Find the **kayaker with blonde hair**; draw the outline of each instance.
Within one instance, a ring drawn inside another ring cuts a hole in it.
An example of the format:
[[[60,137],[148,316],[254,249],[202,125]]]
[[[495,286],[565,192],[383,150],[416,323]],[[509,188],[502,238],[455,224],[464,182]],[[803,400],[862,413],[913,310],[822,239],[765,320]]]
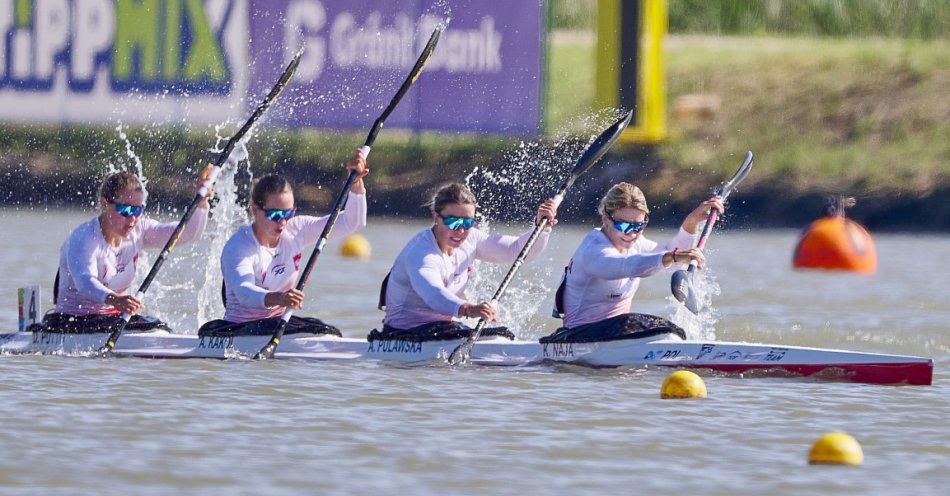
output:
[[[42,326],[48,332],[93,333],[108,333],[121,323],[120,313],[132,314],[127,330],[145,330],[168,327],[158,319],[136,315],[143,309],[143,302],[128,292],[136,277],[138,259],[143,248],[163,248],[179,223],[163,223],[143,216],[146,206],[146,195],[142,184],[136,176],[128,172],[116,172],[108,175],[100,185],[98,196],[99,215],[77,227],[62,245],[54,290],[55,309],[45,316]],[[206,226],[209,208],[206,195],[183,232],[179,242],[186,243],[199,239]],[[200,174],[197,190],[209,176],[213,166],[209,164]]]
[[[611,187],[599,202],[600,225],[585,236],[570,260],[555,298],[555,315],[563,318],[563,327],[542,341],[550,342],[607,338],[616,339],[621,336],[655,324],[657,319],[675,327],[663,319],[629,312],[641,278],[649,276],[676,263],[688,263],[695,260],[701,268],[705,261],[702,251],[692,246],[699,224],[705,221],[710,210],[724,211],[724,205],[717,196],[703,202],[687,215],[678,231],[670,241],[662,245],[645,237],[644,232],[649,222],[650,210],[643,192],[636,186],[623,181]]]

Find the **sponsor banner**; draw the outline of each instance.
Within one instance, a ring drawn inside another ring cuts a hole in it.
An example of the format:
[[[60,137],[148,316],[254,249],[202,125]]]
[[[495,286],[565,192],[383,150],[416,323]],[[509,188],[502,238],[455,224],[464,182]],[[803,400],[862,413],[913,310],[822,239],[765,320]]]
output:
[[[259,4],[252,27],[252,44],[256,58],[251,85],[259,93],[266,91],[272,74],[279,69],[276,61],[286,59],[301,46],[307,48],[293,87],[306,95],[295,113],[282,115],[282,123],[294,126],[368,128],[402,84],[436,25],[446,17],[444,12],[424,11],[431,4],[416,0],[273,0]],[[541,2],[529,0],[496,1],[488,0],[460,0],[449,3],[451,20],[423,74],[388,121],[387,126],[427,129],[513,133],[535,133],[538,129],[540,117],[542,38]],[[283,57],[274,55],[282,49]]]
[[[247,90],[249,55],[248,44],[249,0],[0,0],[0,121],[52,123],[103,123],[130,122],[167,124],[219,122],[243,113],[243,100]]]
[[[542,39],[542,4],[536,0],[455,0],[439,11],[428,2],[413,0],[0,0],[0,122],[77,123],[211,124],[242,118],[270,87],[292,54],[303,45],[305,52],[296,79],[282,98],[291,101],[269,116],[269,123],[291,127],[368,129],[402,83],[436,24],[449,15],[452,19],[422,76],[387,122],[387,127],[524,134],[537,133],[540,122]]]

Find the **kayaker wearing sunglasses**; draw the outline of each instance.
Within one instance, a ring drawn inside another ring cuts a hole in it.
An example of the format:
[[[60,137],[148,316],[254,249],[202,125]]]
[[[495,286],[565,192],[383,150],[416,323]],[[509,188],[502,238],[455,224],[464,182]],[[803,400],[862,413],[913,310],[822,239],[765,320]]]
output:
[[[433,224],[413,237],[397,257],[389,275],[384,280],[380,296],[380,307],[385,309],[383,332],[372,331],[369,340],[401,339],[415,341],[453,339],[469,336],[471,329],[454,320],[458,317],[482,318],[492,322],[497,318],[496,310],[487,302],[472,302],[467,300],[465,290],[476,259],[496,263],[509,264],[513,262],[527,241],[532,229],[519,236],[489,234],[477,228],[475,196],[466,185],[453,183],[440,187],[428,204]],[[556,210],[553,200],[549,199],[538,208],[536,222],[545,217],[555,224]],[[545,247],[550,233],[549,227],[542,233],[529,253],[527,260],[535,259]],[[511,335],[507,330],[488,328],[483,335]]]
[[[221,257],[221,267],[224,283],[225,314],[223,318],[206,323],[199,330],[199,335],[270,335],[286,307],[301,309],[305,294],[295,289],[300,269],[306,262],[304,250],[317,241],[330,215],[318,217],[297,214],[293,190],[289,182],[279,175],[270,174],[260,178],[252,189],[250,206],[253,222],[238,229],[225,244]],[[348,193],[346,209],[340,214],[329,239],[338,239],[366,227],[367,205],[363,177],[369,172],[364,155],[358,149],[346,165],[347,169],[357,171],[357,176]],[[285,334],[304,332],[340,334],[339,330],[316,319],[292,315]]]
[[[724,213],[723,202],[717,196],[704,201],[685,218],[679,230],[664,246],[644,237],[644,231],[649,222],[649,208],[642,190],[632,184],[621,182],[611,187],[598,204],[601,226],[587,234],[572,257],[556,294],[555,316],[563,318],[564,327],[547,338],[542,338],[542,342],[570,342],[569,335],[580,341],[616,337],[658,324],[654,319],[676,326],[656,317],[628,313],[641,278],[651,275],[676,263],[688,263],[694,260],[702,267],[705,261],[701,250],[692,247],[698,225],[706,219],[711,208]]]
[[[99,188],[99,215],[77,227],[62,245],[60,260],[54,291],[55,309],[44,317],[45,330],[51,332],[110,332],[112,326],[118,325],[120,313],[134,314],[126,329],[143,330],[168,327],[157,319],[135,315],[144,308],[142,302],[127,292],[135,280],[139,253],[144,248],[163,248],[179,222],[161,223],[143,216],[146,198],[142,184],[136,176],[127,172],[117,172],[106,177]],[[207,222],[209,208],[206,197],[189,221],[180,239],[180,243],[188,243],[200,238]],[[213,167],[209,165],[202,171],[197,188],[206,180]]]

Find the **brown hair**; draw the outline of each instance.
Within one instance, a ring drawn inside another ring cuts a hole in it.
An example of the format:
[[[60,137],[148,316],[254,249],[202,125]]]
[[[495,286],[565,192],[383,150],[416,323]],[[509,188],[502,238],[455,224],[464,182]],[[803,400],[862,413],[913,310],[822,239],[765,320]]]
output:
[[[100,185],[99,192],[100,197],[113,202],[119,194],[124,191],[143,191],[142,184],[136,176],[128,172],[116,172],[107,176]]]
[[[452,203],[477,205],[476,199],[473,193],[466,185],[458,183],[450,183],[440,187],[426,204],[433,212],[439,212],[447,205]]]
[[[268,195],[280,193],[289,189],[292,193],[292,188],[289,182],[282,176],[275,174],[268,174],[258,179],[254,184],[251,195],[253,203],[263,209]]]
[[[624,208],[634,208],[649,214],[649,209],[643,192],[636,186],[626,182],[621,182],[611,187],[599,202],[598,211],[601,215],[606,214],[611,214],[617,210]]]

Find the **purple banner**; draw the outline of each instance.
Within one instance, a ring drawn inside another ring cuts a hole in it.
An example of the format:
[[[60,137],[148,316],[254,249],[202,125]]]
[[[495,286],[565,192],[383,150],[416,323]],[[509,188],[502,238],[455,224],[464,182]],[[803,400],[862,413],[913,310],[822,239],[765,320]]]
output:
[[[252,0],[250,8],[251,60],[250,103],[270,88],[285,63],[301,45],[305,50],[297,76],[284,97],[293,103],[268,117],[271,123],[288,126],[368,130],[401,85],[436,25],[451,19],[423,73],[388,120],[386,126],[412,129],[524,134],[539,132],[542,70],[542,6],[539,0],[455,0],[435,8],[431,3],[412,0]]]

